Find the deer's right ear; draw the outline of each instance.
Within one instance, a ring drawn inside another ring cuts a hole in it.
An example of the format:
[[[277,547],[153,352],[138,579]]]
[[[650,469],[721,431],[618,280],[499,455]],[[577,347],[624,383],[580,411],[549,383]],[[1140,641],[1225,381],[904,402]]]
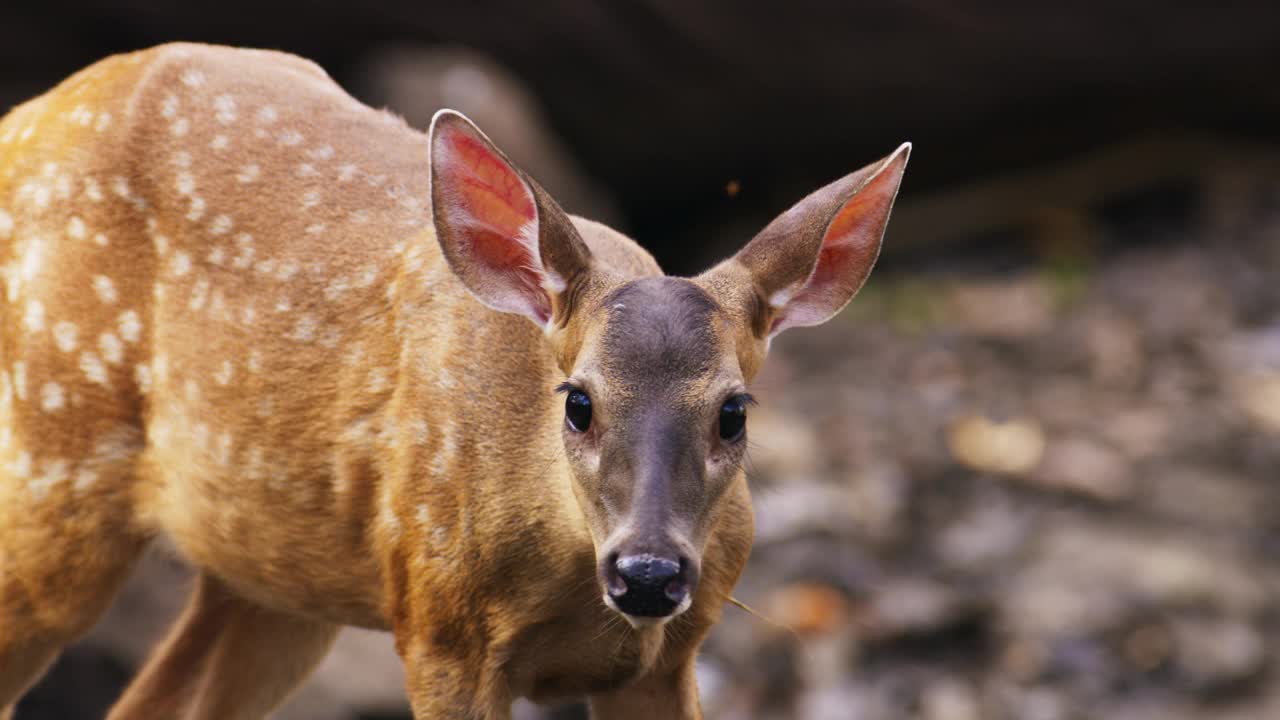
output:
[[[757,331],[762,337],[774,335],[790,327],[814,325],[827,321],[850,301],[869,275],[877,257],[889,215],[903,175],[911,147],[906,142],[890,155],[814,192],[774,220],[731,260],[748,269],[757,297],[763,301],[758,306]]]
[[[564,315],[563,293],[590,264],[590,252],[562,209],[535,183],[509,161],[468,118],[449,110],[440,110],[433,119],[430,132],[430,187],[434,226],[447,263],[471,293],[484,304],[496,310],[525,315],[545,329]]]

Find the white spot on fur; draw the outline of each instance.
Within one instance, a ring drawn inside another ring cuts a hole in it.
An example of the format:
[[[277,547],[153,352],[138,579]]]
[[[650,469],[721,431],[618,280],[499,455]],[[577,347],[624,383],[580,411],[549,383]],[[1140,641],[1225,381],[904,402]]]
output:
[[[309,209],[320,204],[321,200],[320,191],[312,190],[303,194],[302,199],[302,207],[305,209]]]
[[[224,94],[216,97],[213,104],[215,109],[215,119],[220,123],[224,125],[228,125],[232,123],[237,119],[236,105],[235,99],[230,95]]]
[[[378,367],[373,369],[370,373],[367,384],[367,391],[374,394],[380,393],[386,390],[389,386],[389,379],[387,371],[385,368]]]
[[[118,293],[111,279],[103,275],[95,275],[92,280],[92,286],[100,301],[109,304],[115,303],[118,298]]]
[[[268,125],[274,123],[278,118],[278,112],[273,106],[268,105],[260,108],[256,114],[256,118],[258,122]]]
[[[173,154],[171,158],[171,163],[176,167],[183,169],[189,169],[192,164],[192,157],[190,153],[186,151],[178,151]]]
[[[225,296],[223,292],[220,288],[214,288],[211,298],[209,308],[212,315],[217,318],[226,321],[231,321],[230,314],[227,310]]]
[[[252,325],[256,318],[256,309],[251,305],[247,305],[241,309],[241,323],[245,325]]]
[[[182,137],[188,134],[190,130],[190,121],[185,117],[180,117],[173,122],[170,127],[171,134],[177,137]]]
[[[35,500],[43,500],[48,494],[52,487],[65,481],[69,475],[68,462],[63,459],[54,459],[45,462],[44,470],[39,476],[29,479],[28,488]]]
[[[12,235],[14,224],[12,217],[7,211],[0,209],[0,239],[9,239]]]
[[[209,232],[215,236],[227,234],[231,230],[233,222],[229,215],[221,214],[214,218],[209,227]]]
[[[194,69],[188,69],[183,74],[181,79],[184,84],[192,88],[197,88],[204,85],[206,79],[204,74],[200,70]]]
[[[193,196],[190,201],[190,206],[186,216],[188,220],[195,222],[200,220],[204,213],[206,205],[205,201],[200,196]]]
[[[207,301],[210,289],[210,281],[202,277],[194,284],[188,306],[190,310],[194,312],[202,309]]]
[[[54,412],[64,407],[65,403],[65,394],[63,388],[58,383],[50,381],[43,384],[40,391],[41,397],[41,407],[46,412]]]
[[[163,100],[162,104],[161,113],[162,117],[169,119],[176,117],[179,107],[179,102],[177,97],[172,94],[167,94]]]
[[[175,188],[178,193],[183,196],[189,196],[194,193],[196,186],[195,178],[191,172],[179,172],[176,178]]]
[[[89,381],[96,384],[107,386],[108,378],[107,369],[100,358],[94,353],[86,351],[81,354],[80,358],[79,367]]]
[[[36,299],[32,299],[27,302],[25,312],[23,318],[23,325],[29,332],[34,333],[38,332],[44,329],[45,325],[45,309],[43,303]]]
[[[56,347],[63,352],[72,352],[77,348],[78,329],[76,325],[68,321],[60,321],[53,326],[53,333]]]
[[[216,383],[221,386],[228,386],[233,378],[233,367],[230,361],[224,359],[219,368],[214,374],[214,378]]]
[[[248,355],[246,366],[250,373],[259,373],[262,368],[262,364],[261,353],[256,350],[251,350]]]
[[[184,276],[190,272],[192,265],[190,255],[184,251],[178,251],[174,256],[171,262],[171,271],[174,276],[179,277]]]
[[[347,163],[340,166],[338,174],[338,180],[343,183],[351,181],[356,176],[358,169],[354,164]]]
[[[324,233],[327,228],[326,224],[322,223],[317,223],[307,226],[305,229],[305,233],[311,235],[318,235]]]
[[[93,238],[93,242],[97,245],[101,247],[105,247],[109,244],[109,240],[107,236],[103,233],[96,233]]]
[[[315,317],[309,314],[303,314],[297,321],[293,329],[288,337],[298,342],[312,342],[315,338],[318,327],[318,323]]]
[[[393,508],[390,504],[384,503],[381,514],[382,524],[388,536],[393,539],[399,537],[402,529],[399,520],[396,516]]]
[[[44,208],[48,206],[50,202],[52,193],[48,186],[42,184],[34,187],[32,198],[35,205],[39,208]]]
[[[32,467],[32,458],[29,452],[25,451],[19,452],[10,466],[10,471],[16,478],[25,479],[31,477]]]
[[[277,138],[281,145],[292,147],[301,144],[305,137],[298,131],[290,129],[284,131],[279,134]]]
[[[93,202],[100,202],[105,198],[100,185],[95,178],[87,178],[84,180],[85,186],[85,196]]]
[[[77,492],[83,492],[87,490],[95,484],[98,478],[97,472],[88,468],[82,468],[77,471],[73,484],[73,489]]]
[[[327,283],[323,293],[326,300],[333,301],[346,292],[349,286],[346,280],[342,278],[335,278]]]
[[[20,276],[26,282],[32,281],[40,270],[43,264],[46,243],[42,238],[32,237],[28,241],[21,258],[19,269]]]
[[[13,366],[13,395],[20,400],[27,400],[27,364],[19,359]]]
[[[27,401],[27,364],[20,359],[13,366],[13,395],[23,401]]]
[[[216,151],[224,150],[228,148],[230,143],[229,138],[225,135],[219,134],[214,136],[210,143],[210,148]]]
[[[135,367],[134,374],[134,378],[140,393],[144,394],[148,394],[152,386],[152,372],[149,366],[145,364],[139,364]]]
[[[195,424],[192,429],[192,434],[197,445],[202,449],[207,449],[209,446],[210,429],[207,423],[200,422]]]
[[[112,117],[110,113],[106,112],[102,112],[98,116],[97,120],[94,124],[94,130],[100,133],[105,131],[110,125],[112,121]]]
[[[217,442],[217,460],[219,464],[225,466],[230,463],[232,453],[233,439],[230,433],[224,431],[219,436]]]
[[[442,479],[456,451],[456,440],[453,435],[453,427],[449,424],[445,424],[440,430],[440,445],[431,461],[431,469],[437,479]]]
[[[246,233],[241,233],[236,236],[235,242],[238,248],[237,254],[232,261],[232,266],[237,269],[247,269],[251,265],[254,252],[252,236]]]
[[[67,234],[72,238],[78,240],[83,240],[87,235],[87,229],[83,220],[78,216],[74,216],[69,219],[67,230]]]
[[[137,312],[129,310],[122,313],[118,319],[118,327],[122,338],[127,342],[132,344],[137,342],[140,338],[142,326]]]
[[[119,364],[123,359],[124,351],[123,344],[119,338],[114,334],[110,332],[106,332],[100,335],[98,345],[104,359],[111,364]]]
[[[123,176],[117,176],[111,179],[111,189],[116,195],[122,199],[131,199],[132,193],[128,179]]]
[[[224,265],[226,257],[226,250],[225,246],[219,245],[213,247],[207,257],[209,263],[220,267]]]
[[[372,286],[376,281],[378,274],[376,266],[368,265],[361,271],[356,280],[355,287],[360,288],[366,288]]]
[[[413,441],[416,445],[425,446],[429,439],[429,427],[425,420],[420,418],[416,418],[410,422],[410,430],[412,434]]]
[[[242,167],[236,177],[238,181],[243,184],[247,184],[255,181],[260,176],[261,170],[260,166],[256,163],[251,163]]]
[[[276,272],[276,279],[280,281],[287,281],[293,278],[299,272],[299,267],[297,263],[293,261],[282,262]]]
[[[312,178],[318,176],[319,173],[315,166],[310,163],[303,163],[297,166],[296,175],[300,178]]]

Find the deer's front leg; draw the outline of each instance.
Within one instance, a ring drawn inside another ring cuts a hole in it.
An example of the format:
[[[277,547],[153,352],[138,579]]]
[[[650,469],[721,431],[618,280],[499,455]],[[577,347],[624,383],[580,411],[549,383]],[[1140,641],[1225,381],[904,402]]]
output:
[[[702,716],[695,679],[693,659],[691,658],[671,674],[649,676],[634,684],[605,695],[598,695],[590,697],[590,707],[593,720],[647,720],[653,718],[669,718],[673,720],[701,720]]]
[[[406,673],[407,691],[414,717],[419,720],[509,720],[512,701],[496,671],[489,668],[484,655],[453,646],[438,646],[423,638],[440,635],[429,631],[412,638],[398,638]]]

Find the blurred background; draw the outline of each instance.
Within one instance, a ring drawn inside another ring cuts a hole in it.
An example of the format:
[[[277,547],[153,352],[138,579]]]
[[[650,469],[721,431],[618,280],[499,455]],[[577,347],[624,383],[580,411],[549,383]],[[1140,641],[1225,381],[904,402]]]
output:
[[[802,195],[913,140],[915,148],[880,266],[855,304],[827,326],[782,335],[756,388],[751,473],[759,524],[755,552],[737,594],[770,620],[728,608],[700,658],[701,695],[709,718],[879,720],[1279,718],[1280,514],[1280,5],[1273,3],[1091,3],[913,0],[855,3],[644,0],[444,3],[226,0],[216,3],[39,1],[0,6],[0,106],[11,107],[104,55],[179,39],[279,48],[314,58],[359,99],[403,113],[418,128],[442,105],[464,110],[571,211],[612,223],[647,245],[670,272],[690,273],[731,252]],[[184,599],[187,569],[160,555],[149,559],[109,615],[22,704],[18,718],[98,718]],[[406,719],[399,666],[384,635],[348,631],[313,680],[277,717],[284,720]],[[581,709],[519,706],[520,720],[583,718]]]

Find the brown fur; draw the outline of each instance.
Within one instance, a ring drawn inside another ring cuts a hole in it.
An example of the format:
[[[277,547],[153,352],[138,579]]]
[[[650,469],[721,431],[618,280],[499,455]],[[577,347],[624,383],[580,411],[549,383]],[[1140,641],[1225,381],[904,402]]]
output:
[[[515,697],[590,696],[598,717],[698,717],[692,658],[747,561],[752,532],[750,497],[736,461],[718,467],[711,428],[724,388],[749,383],[763,359],[775,313],[764,294],[814,275],[822,232],[773,270],[756,249],[693,280],[662,279],[651,256],[616,231],[564,214],[531,180],[541,229],[541,262],[569,270],[567,290],[549,299],[555,325],[546,333],[524,318],[484,308],[467,292],[468,260],[445,259],[432,221],[428,138],[346,96],[316,65],[279,53],[171,44],[103,61],[8,114],[0,128],[0,715],[101,612],[143,548],[162,534],[203,573],[186,613],[110,715],[113,720],[150,717],[258,718],[277,705],[323,655],[340,624],[389,629],[404,660],[415,717],[502,718]],[[596,507],[634,505],[626,490],[642,465],[662,502],[655,523],[676,525],[701,567],[692,606],[667,623],[632,628],[602,602],[596,566],[614,522]],[[595,384],[606,446],[605,477],[587,467],[563,427],[563,400],[552,388],[568,376]],[[827,228],[861,188],[902,170],[883,162],[834,192],[841,197],[805,212],[805,227]],[[874,208],[876,248],[892,196]]]

